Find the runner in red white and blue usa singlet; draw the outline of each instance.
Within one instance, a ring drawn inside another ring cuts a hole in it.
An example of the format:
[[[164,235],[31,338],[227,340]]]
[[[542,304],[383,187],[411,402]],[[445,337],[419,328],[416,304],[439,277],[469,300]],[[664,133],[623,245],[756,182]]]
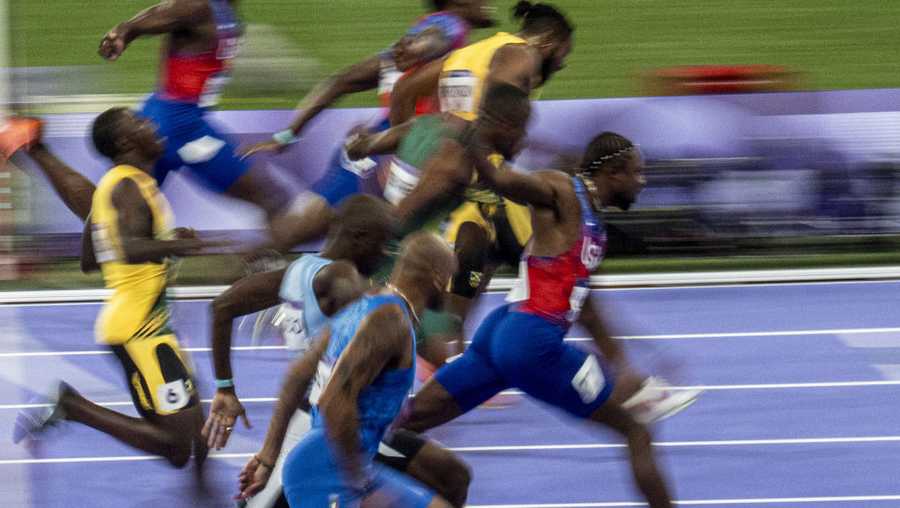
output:
[[[589,279],[591,272],[599,266],[607,250],[607,237],[604,225],[592,208],[591,199],[583,182],[577,176],[572,179],[581,210],[582,220],[582,236],[575,244],[562,254],[550,257],[537,256],[526,254],[522,262],[523,271],[522,275],[526,286],[527,296],[525,300],[519,303],[518,311],[537,315],[568,328],[577,318],[585,298],[589,295]]]
[[[178,51],[170,47],[163,49],[163,59],[160,70],[159,94],[162,99],[167,100],[196,103],[204,107],[211,106],[216,103],[224,85],[228,81],[231,61],[237,54],[239,39],[241,35],[242,27],[228,0],[208,0],[216,25],[216,46],[204,52],[190,52]]]

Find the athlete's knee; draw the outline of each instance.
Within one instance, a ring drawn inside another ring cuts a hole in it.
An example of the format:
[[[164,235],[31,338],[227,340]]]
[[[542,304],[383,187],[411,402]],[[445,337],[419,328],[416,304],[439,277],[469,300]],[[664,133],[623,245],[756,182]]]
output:
[[[442,479],[443,487],[440,493],[451,504],[456,507],[464,507],[467,497],[468,491],[472,478],[471,468],[466,463],[450,452],[446,452],[435,465],[435,472],[438,477]]]
[[[193,437],[189,434],[180,432],[174,430],[167,430],[168,437],[167,450],[165,457],[172,466],[176,468],[182,468],[186,466],[190,459],[193,446]]]

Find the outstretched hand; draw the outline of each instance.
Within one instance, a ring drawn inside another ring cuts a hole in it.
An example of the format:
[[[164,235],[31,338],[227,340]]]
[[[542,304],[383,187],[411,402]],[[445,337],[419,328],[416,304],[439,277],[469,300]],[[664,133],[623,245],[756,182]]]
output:
[[[238,500],[246,500],[264,489],[272,473],[272,467],[261,462],[258,458],[258,454],[252,457],[245,466],[239,475],[239,494],[234,497]]]
[[[114,61],[118,59],[125,50],[128,44],[123,30],[118,26],[106,33],[100,43],[98,51],[101,57],[109,61]]]
[[[201,432],[202,436],[207,439],[207,447],[219,450],[225,447],[238,418],[242,419],[247,430],[252,428],[244,407],[234,392],[218,390],[215,395],[212,402],[209,416]]]

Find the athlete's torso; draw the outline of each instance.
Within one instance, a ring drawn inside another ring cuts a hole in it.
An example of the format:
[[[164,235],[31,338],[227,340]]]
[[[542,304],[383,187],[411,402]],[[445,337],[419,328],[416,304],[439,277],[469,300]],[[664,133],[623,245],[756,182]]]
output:
[[[414,367],[384,371],[358,395],[358,409],[361,447],[365,453],[373,455],[387,428],[396,417],[411,390],[414,377]],[[325,423],[318,409],[318,403],[330,380],[336,363],[355,337],[361,323],[381,306],[391,304],[399,305],[407,313],[407,307],[399,296],[378,294],[380,295],[366,295],[350,304],[332,318],[329,324],[330,332],[328,347],[320,361],[309,396],[309,400],[312,406],[312,428],[323,428]],[[415,331],[410,327],[412,354],[415,354]]]
[[[446,59],[442,69],[438,90],[441,112],[451,113],[469,121],[476,119],[484,89],[484,84],[489,74],[492,60],[499,49],[510,44],[526,44],[525,39],[505,32],[501,32],[489,38],[453,52]],[[475,182],[465,193],[466,199],[487,204],[498,204],[502,201],[497,194],[480,186]]]
[[[604,226],[592,207],[590,198],[584,185],[579,178],[573,176],[572,181],[581,211],[581,234],[578,240],[565,252],[557,256],[547,257],[526,254],[522,263],[520,276],[525,284],[525,299],[518,305],[520,311],[538,315],[566,327],[576,320],[583,303],[589,292],[589,279],[591,272],[599,266],[605,254],[607,241],[606,232]]]
[[[96,328],[98,341],[113,344],[123,343],[133,338],[147,337],[167,333],[169,313],[165,292],[170,272],[170,260],[159,263],[126,263],[118,221],[118,213],[112,202],[113,191],[119,183],[126,179],[132,180],[137,186],[152,215],[154,238],[162,240],[172,238],[173,218],[169,204],[157,186],[154,178],[139,169],[129,166],[117,166],[108,171],[98,184],[92,199],[91,227],[96,259],[100,265],[106,287],[113,290],[113,294],[100,316]]]
[[[287,268],[281,284],[279,295],[283,302],[275,318],[275,324],[281,330],[289,349],[298,350],[306,350],[310,339],[317,337],[329,320],[320,309],[314,289],[314,280],[316,276],[322,269],[331,264],[333,260],[310,254],[306,254],[295,261]]]
[[[180,52],[171,47],[164,47],[163,52],[163,59],[160,71],[159,96],[165,100],[193,103],[205,107],[213,106],[217,103],[223,87],[227,83],[232,59],[236,56],[242,28],[237,16],[228,0],[208,0],[213,15],[216,33],[214,46],[205,51],[195,52]]]
[[[494,55],[502,47],[511,44],[527,44],[521,37],[504,32],[500,32],[491,37],[453,52],[447,57],[443,65],[439,83],[438,93],[441,111],[447,113],[452,113],[467,120],[474,120],[478,115],[478,109]]]

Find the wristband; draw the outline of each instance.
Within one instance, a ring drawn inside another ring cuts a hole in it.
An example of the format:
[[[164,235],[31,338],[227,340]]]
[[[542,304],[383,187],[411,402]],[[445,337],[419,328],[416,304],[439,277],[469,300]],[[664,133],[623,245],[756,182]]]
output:
[[[228,378],[230,379],[215,379],[216,387],[219,389],[229,388],[233,388],[234,387],[234,383],[232,378]]]
[[[299,141],[299,139],[290,128],[277,132],[272,137],[274,141],[281,145],[289,145],[295,143]]]

